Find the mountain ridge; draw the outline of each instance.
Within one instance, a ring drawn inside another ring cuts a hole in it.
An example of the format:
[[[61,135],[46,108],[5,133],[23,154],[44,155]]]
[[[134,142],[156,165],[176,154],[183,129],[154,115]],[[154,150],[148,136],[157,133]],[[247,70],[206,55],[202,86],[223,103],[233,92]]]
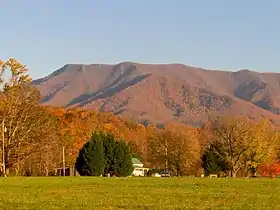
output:
[[[176,121],[182,122],[190,124],[199,123],[207,117],[214,115],[227,114],[239,115],[255,119],[268,118],[274,123],[280,125],[280,97],[279,93],[280,89],[280,73],[265,73],[244,69],[237,71],[208,70],[201,68],[183,65],[184,64],[143,64],[132,62],[122,62],[115,65],[107,64],[67,64],[55,71],[51,74],[43,78],[33,81],[34,85],[39,88],[43,97],[41,103],[49,105],[71,107],[76,106],[99,111],[109,111],[122,116],[142,121],[147,120],[160,123]]]

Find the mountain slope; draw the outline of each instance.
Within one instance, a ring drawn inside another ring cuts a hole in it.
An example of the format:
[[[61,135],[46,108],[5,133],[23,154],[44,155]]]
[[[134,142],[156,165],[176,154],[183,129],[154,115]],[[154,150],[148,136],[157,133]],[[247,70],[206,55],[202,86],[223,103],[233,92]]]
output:
[[[115,65],[110,65],[96,64],[88,65],[70,64],[65,66],[44,78],[34,81],[34,83],[40,90],[43,96],[42,103],[58,106],[80,106],[89,109],[93,109],[101,111],[109,111],[122,116],[139,120],[147,120],[159,123],[174,121],[179,121],[192,124],[198,124],[209,116],[221,114],[230,114],[246,116],[255,119],[268,118],[276,124],[280,124],[280,116],[278,115],[280,106],[280,74],[274,73],[259,73],[247,70],[243,70],[236,72],[218,71],[208,70],[186,66],[179,64],[156,65],[126,62]]]

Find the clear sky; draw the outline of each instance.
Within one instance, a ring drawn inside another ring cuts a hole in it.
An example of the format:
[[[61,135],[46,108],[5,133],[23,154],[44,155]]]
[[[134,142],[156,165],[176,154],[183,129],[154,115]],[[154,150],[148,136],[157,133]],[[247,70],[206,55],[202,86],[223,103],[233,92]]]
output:
[[[16,58],[28,66],[34,79],[40,77],[45,76],[67,63],[116,63],[124,61],[129,61],[145,63],[179,63],[213,69],[237,70],[243,68],[259,71],[280,71],[280,0],[154,0],[27,0],[2,0],[0,6],[1,10],[0,15],[1,24],[0,41],[0,58],[5,60],[10,57]]]

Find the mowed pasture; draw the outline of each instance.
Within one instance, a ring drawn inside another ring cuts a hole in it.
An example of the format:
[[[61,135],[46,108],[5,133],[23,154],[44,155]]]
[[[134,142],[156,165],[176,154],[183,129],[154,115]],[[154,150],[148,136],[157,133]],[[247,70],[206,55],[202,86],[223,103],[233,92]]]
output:
[[[21,177],[8,177],[0,179],[0,209],[280,209],[280,179],[267,179],[263,178],[257,179],[200,178],[120,178],[74,177],[31,177],[27,178]]]

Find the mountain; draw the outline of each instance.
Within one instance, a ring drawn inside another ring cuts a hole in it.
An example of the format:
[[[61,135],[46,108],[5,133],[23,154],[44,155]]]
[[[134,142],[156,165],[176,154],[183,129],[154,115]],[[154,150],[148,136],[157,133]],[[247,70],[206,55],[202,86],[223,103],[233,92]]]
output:
[[[224,114],[228,114],[248,117],[252,119],[256,119],[267,118],[275,124],[280,125],[280,74],[276,73],[260,73],[248,70],[242,70],[235,72],[202,69],[178,64],[143,64],[128,62],[124,62],[116,65],[96,64],[87,65],[77,64],[69,64],[64,66],[46,77],[33,81],[34,85],[39,88],[43,97],[41,104],[70,107],[77,106],[95,110],[112,112],[118,115],[146,122],[162,123],[176,121],[182,122],[194,125],[198,125],[209,116]]]

